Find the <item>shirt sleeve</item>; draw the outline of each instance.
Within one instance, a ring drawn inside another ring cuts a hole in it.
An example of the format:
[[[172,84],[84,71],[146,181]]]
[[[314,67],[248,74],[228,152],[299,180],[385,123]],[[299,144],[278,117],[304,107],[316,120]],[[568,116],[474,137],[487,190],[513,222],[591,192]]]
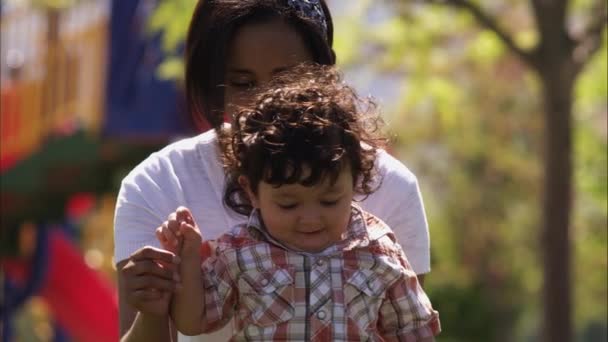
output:
[[[117,263],[128,258],[134,252],[141,247],[150,246],[161,248],[160,244],[155,235],[155,229],[161,225],[169,214],[177,208],[177,203],[182,203],[175,198],[179,189],[175,182],[175,175],[168,162],[156,154],[153,154],[131,171],[122,181],[116,204],[114,220],[114,230],[115,262]]]
[[[409,276],[407,273],[392,285],[388,290],[385,298],[381,306],[378,321],[378,329],[385,341],[416,341],[434,336],[440,333],[441,329],[438,312],[433,309],[427,296],[419,285],[416,277],[412,272]]]
[[[146,201],[144,196],[139,190],[136,184],[123,181],[117,200],[114,219],[114,261],[117,263],[128,258],[134,252],[138,249],[144,246],[153,246],[161,249],[159,241],[155,237],[154,230],[163,222],[162,218],[152,206]]]
[[[225,326],[233,317],[237,299],[236,283],[231,275],[229,268],[229,264],[225,259],[221,253],[216,253],[204,261],[201,268],[204,288],[204,311],[202,325],[203,329],[203,333],[210,333],[218,330]]]
[[[420,189],[416,176],[404,165],[385,151],[380,151],[378,157],[378,168],[382,181],[376,192],[370,195],[366,203],[366,209],[384,221],[390,226],[406,254],[409,261],[416,274],[422,274],[430,272],[430,242],[428,225]]]

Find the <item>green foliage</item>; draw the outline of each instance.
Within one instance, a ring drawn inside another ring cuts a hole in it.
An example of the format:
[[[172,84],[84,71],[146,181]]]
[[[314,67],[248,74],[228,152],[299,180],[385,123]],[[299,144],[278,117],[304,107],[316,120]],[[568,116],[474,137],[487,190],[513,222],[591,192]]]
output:
[[[182,58],[176,56],[172,56],[167,58],[163,61],[159,67],[157,72],[160,78],[163,79],[181,80],[183,78],[184,68],[184,63]]]
[[[338,63],[342,65],[347,65],[355,63],[361,57],[358,48],[365,39],[367,32],[365,27],[361,25],[361,20],[371,3],[371,0],[360,0],[355,4],[347,7],[341,16],[340,26],[334,25],[334,42],[333,47],[336,54]]]
[[[450,285],[445,285],[447,286],[431,288],[428,292],[429,297],[432,298],[433,305],[440,313],[442,328],[443,331],[439,340],[445,342],[470,341],[491,341],[496,331],[496,322],[495,311],[492,305],[491,298],[485,294],[484,288],[478,286],[462,287]],[[461,317],[461,319],[449,319],[449,318]]]
[[[575,146],[575,199],[572,225],[575,250],[574,256],[575,288],[575,322],[583,341],[592,341],[605,340],[607,328],[608,312],[605,304],[608,300],[606,289],[606,279],[608,279],[607,230],[608,204],[608,174],[607,113],[607,71],[606,60],[608,53],[606,34],[604,34],[602,49],[591,62],[578,80],[575,91],[576,97],[576,126],[574,138]]]
[[[439,340],[452,341],[508,341],[535,340],[539,332],[542,276],[538,243],[541,194],[543,120],[538,81],[492,32],[479,28],[469,15],[444,6],[400,6],[405,10],[400,17],[392,16],[360,41],[360,50],[366,51],[365,45],[375,46],[378,55],[354,60],[352,68],[375,59],[379,71],[404,74],[402,99],[396,112],[391,114],[391,128],[396,138],[394,151],[419,176],[431,229],[433,268],[426,287],[432,300],[441,312],[444,332]],[[606,331],[606,250],[607,193],[606,126],[606,50],[605,46],[578,81],[576,92],[575,170],[576,174],[573,231],[575,281],[575,316],[579,336],[599,336]],[[511,9],[494,2],[482,2],[487,8],[500,10],[495,15],[523,49],[531,48],[539,41],[533,23],[522,12],[523,0]],[[575,14],[589,11],[588,3],[579,2]]]
[[[192,13],[197,2],[196,0],[162,0],[150,18],[148,24],[149,29],[153,32],[162,31],[163,39],[163,48],[168,51],[174,51],[185,38],[187,34],[188,26]]]
[[[504,55],[505,51],[504,45],[494,33],[486,30],[479,33],[469,47],[470,58],[485,66],[492,66],[498,59]]]
[[[39,7],[53,9],[64,9],[74,5],[81,1],[82,0],[33,0],[31,1],[32,5]]]
[[[608,56],[607,50],[608,34],[605,30],[602,41],[602,48],[587,66],[579,78],[576,85],[575,92],[575,97],[576,101],[575,106],[577,117],[583,120],[588,120],[592,116],[596,116],[607,113],[601,111],[606,109],[606,94],[608,94],[608,67],[606,63]]]
[[[188,25],[197,1],[195,0],[162,0],[149,19],[148,26],[148,30],[150,34],[160,34],[162,39],[162,48],[167,52],[168,56],[159,67],[158,74],[160,78],[179,80],[183,79],[183,62],[179,54],[179,49],[187,35]]]

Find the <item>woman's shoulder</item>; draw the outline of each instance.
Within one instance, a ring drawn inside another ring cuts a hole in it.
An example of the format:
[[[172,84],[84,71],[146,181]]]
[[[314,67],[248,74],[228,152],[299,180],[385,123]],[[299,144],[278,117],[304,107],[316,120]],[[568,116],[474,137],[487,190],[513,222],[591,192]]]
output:
[[[377,153],[376,165],[379,175],[384,178],[397,179],[405,183],[416,184],[417,182],[417,178],[413,172],[402,162],[383,149],[379,149]]]
[[[166,146],[160,150],[153,153],[139,165],[146,166],[155,164],[163,160],[177,161],[181,159],[189,159],[200,153],[207,154],[212,153],[217,154],[217,137],[214,130],[210,130],[196,136],[180,139]]]
[[[180,139],[151,154],[141,162],[125,177],[125,181],[129,181],[144,177],[166,176],[168,174],[173,174],[181,169],[196,166],[192,164],[202,163],[216,159],[218,155],[217,142],[215,131],[211,130],[196,136]]]
[[[382,207],[386,206],[386,204],[393,200],[401,202],[411,197],[415,197],[418,191],[418,180],[414,173],[400,161],[386,151],[381,149],[377,153],[377,157],[375,162],[376,174],[373,186],[376,190],[362,201],[364,209],[372,212],[386,221],[390,221],[383,213]]]

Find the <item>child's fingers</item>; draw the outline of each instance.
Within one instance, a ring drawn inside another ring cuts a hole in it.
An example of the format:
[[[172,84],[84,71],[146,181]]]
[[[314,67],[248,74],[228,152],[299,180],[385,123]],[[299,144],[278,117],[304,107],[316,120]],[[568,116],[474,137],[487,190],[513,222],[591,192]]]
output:
[[[168,228],[162,225],[155,230],[155,234],[158,240],[161,244],[162,248],[169,251],[174,252],[177,245],[176,243],[177,239],[170,237],[171,233],[167,233]]]
[[[199,230],[194,226],[185,222],[182,222],[180,226],[180,231],[186,240],[196,240],[200,241],[202,239]]]
[[[161,226],[161,232],[163,235],[169,246],[177,246],[179,242],[179,226],[177,222],[175,221],[165,221]]]
[[[162,231],[162,227],[158,227],[155,231],[156,236],[159,241],[163,247],[167,246],[169,245],[169,241],[166,238]]]
[[[176,211],[174,212],[169,215],[168,214],[167,220],[168,226],[174,234],[174,235],[178,236],[180,235],[179,230],[179,225],[181,221],[182,220],[178,220]]]
[[[189,209],[185,207],[181,206],[179,207],[178,207],[175,213],[176,213],[176,220],[179,222],[185,222],[193,226],[196,226],[192,215]]]

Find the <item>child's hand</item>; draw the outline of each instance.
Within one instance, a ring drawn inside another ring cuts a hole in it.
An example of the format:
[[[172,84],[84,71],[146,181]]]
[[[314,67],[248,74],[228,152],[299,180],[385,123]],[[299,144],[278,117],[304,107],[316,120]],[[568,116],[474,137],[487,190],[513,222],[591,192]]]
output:
[[[167,220],[161,226],[156,229],[156,235],[163,248],[183,256],[184,254],[188,255],[200,253],[202,238],[199,229],[194,221],[193,216],[187,208],[183,207],[179,207],[174,213],[170,214]]]

